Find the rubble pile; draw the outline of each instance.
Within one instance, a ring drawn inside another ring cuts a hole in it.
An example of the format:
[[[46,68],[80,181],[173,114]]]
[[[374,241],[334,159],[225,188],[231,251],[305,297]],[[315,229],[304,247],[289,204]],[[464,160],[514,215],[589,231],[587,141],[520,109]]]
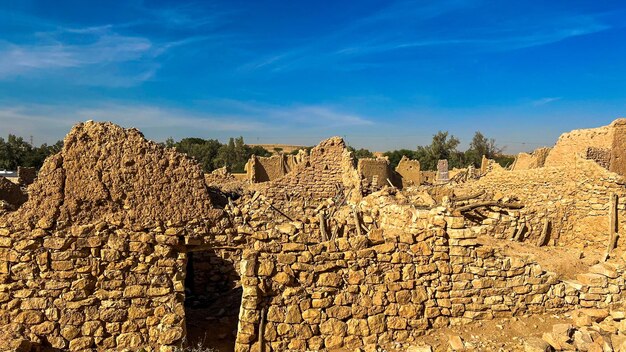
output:
[[[607,309],[602,309],[582,308],[571,312],[571,323],[556,324],[552,327],[552,331],[544,333],[542,337],[543,341],[549,345],[549,349],[543,349],[542,352],[550,349],[554,351],[626,351],[626,318],[625,311],[623,306],[618,305]]]

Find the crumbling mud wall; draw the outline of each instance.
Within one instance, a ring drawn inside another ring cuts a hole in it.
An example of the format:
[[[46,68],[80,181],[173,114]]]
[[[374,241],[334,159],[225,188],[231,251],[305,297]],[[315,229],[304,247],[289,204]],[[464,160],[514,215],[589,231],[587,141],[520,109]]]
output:
[[[14,183],[10,181],[4,177],[0,177],[0,201],[4,202],[11,208],[16,208],[22,205],[28,198],[26,194],[19,185]]]
[[[268,157],[251,156],[249,163],[246,167],[249,180],[254,183],[266,182],[275,180],[291,172],[296,166],[303,159],[303,155],[291,155],[281,154]]]
[[[525,170],[539,168],[544,166],[551,149],[546,147],[537,149],[530,154],[526,153],[519,153],[514,162],[510,170]]]
[[[529,258],[506,255],[498,248],[482,245],[477,241],[478,229],[467,228],[463,217],[453,215],[444,207],[427,210],[418,210],[409,205],[399,205],[399,200],[377,194],[364,198],[362,220],[369,232],[360,234],[355,227],[344,236],[326,239],[318,227],[288,221],[272,230],[255,244],[254,250],[245,251],[240,272],[244,291],[236,351],[258,350],[262,342],[266,351],[334,349],[381,345],[392,342],[413,342],[429,328],[463,324],[477,320],[570,309],[579,305],[598,307],[613,299],[620,299],[625,285],[617,276],[624,268],[583,275],[578,283],[565,283]],[[595,296],[591,293],[603,290],[607,292]]]
[[[357,171],[353,157],[346,147],[345,142],[339,137],[333,137],[322,142],[310,151],[310,155],[301,162],[288,174],[273,181],[255,185],[257,189],[269,198],[279,201],[296,196],[317,200],[334,197],[353,188],[352,196],[356,197],[361,195],[360,178]]]
[[[622,175],[626,175],[626,167],[623,167],[624,163],[624,140],[626,140],[626,119],[621,118],[612,122],[610,125],[597,128],[576,130],[562,134],[555,146],[550,152],[545,162],[545,166],[565,166],[571,163],[578,157],[586,157],[588,147],[609,150],[611,151],[611,165],[608,169]]]
[[[24,167],[18,166],[17,171],[18,178],[19,182],[20,185],[27,186],[33,183],[37,176],[37,172],[36,168],[32,167]]]
[[[30,345],[74,351],[102,349],[118,350],[148,347],[167,351],[181,344],[185,334],[184,293],[185,268],[189,246],[212,246],[236,242],[222,211],[214,209],[201,168],[186,157],[144,139],[139,131],[132,129],[126,130],[109,123],[88,122],[74,127],[65,139],[63,151],[46,160],[35,183],[30,186],[30,198],[21,208],[0,218],[0,329],[10,332]]]
[[[618,213],[619,229],[623,229],[626,224],[626,191],[624,178],[603,168],[593,161],[577,158],[576,161],[566,166],[541,168],[528,170],[491,172],[477,181],[458,185],[454,190],[455,196],[462,197],[483,191],[480,201],[491,200],[520,202],[524,208],[514,212],[515,218],[494,235],[500,238],[511,238],[517,233],[521,234],[520,240],[533,245],[539,241],[544,230],[545,222],[549,222],[546,244],[572,246],[579,248],[590,247],[603,248],[607,246],[609,230],[609,207],[611,194],[618,195]],[[491,219],[477,215],[476,222],[505,221],[506,217]]]
[[[388,182],[394,180],[394,176],[390,167],[388,159],[380,158],[363,158],[358,160],[358,164],[357,169],[362,181],[363,188],[373,191],[377,190],[389,184]]]
[[[403,156],[395,170],[399,177],[402,188],[413,186],[419,186],[422,182],[420,161],[416,160],[412,160],[404,156]]]

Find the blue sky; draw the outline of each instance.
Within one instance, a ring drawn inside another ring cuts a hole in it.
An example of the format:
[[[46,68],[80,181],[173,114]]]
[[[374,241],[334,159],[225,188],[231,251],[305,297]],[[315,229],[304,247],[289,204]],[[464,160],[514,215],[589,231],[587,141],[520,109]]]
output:
[[[114,121],[124,126],[140,128],[148,138],[160,140],[190,136],[221,139],[242,134],[248,143],[289,143],[310,145],[332,135],[344,136],[351,145],[377,150],[410,148],[428,143],[437,130],[447,130],[461,139],[463,149],[478,129],[512,153],[554,143],[561,132],[607,124],[626,113],[626,5],[623,1],[493,1],[465,0],[417,1],[176,1],[0,1],[0,134],[32,135],[36,144],[61,139],[73,123],[89,119]]]

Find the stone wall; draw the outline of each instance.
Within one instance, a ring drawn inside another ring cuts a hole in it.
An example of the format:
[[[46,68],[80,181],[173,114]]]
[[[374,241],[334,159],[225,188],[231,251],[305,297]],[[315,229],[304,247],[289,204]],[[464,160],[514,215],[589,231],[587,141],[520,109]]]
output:
[[[402,188],[406,187],[415,186],[419,186],[421,183],[421,173],[420,164],[418,160],[411,160],[404,156],[403,156],[395,170],[399,176]]]
[[[592,160],[605,169],[609,169],[611,164],[611,150],[602,148],[588,147],[585,155],[585,159]]]
[[[183,155],[146,141],[137,130],[125,130],[112,124],[89,122],[75,126],[66,138],[62,152],[47,159],[35,183],[29,187],[29,200],[16,211],[0,217],[0,329],[21,336],[22,342],[37,348],[54,348],[71,351],[94,350],[114,350],[150,348],[167,352],[182,344],[185,334],[184,284],[188,249],[192,246],[212,247],[237,242],[225,213],[214,208],[200,167]]]
[[[479,229],[466,228],[463,217],[451,216],[447,209],[442,207],[427,211],[398,205],[396,201],[383,197],[376,199],[369,196],[361,204],[364,210],[363,219],[370,232],[365,236],[351,230],[343,237],[325,240],[314,223],[302,226],[290,225],[255,243],[254,250],[246,251],[241,266],[243,297],[236,351],[257,350],[262,339],[266,351],[313,350],[375,346],[393,342],[412,342],[430,328],[459,325],[478,320],[571,309],[580,305],[599,307],[609,300],[621,300],[624,284],[617,271],[581,275],[578,282],[563,282],[529,258],[505,255],[499,248],[481,245],[476,239]],[[261,325],[263,337],[258,336]]]
[[[608,235],[608,218],[609,198],[612,193],[618,195],[618,210],[619,228],[623,229],[626,224],[626,191],[624,178],[601,167],[593,161],[578,158],[570,165],[558,167],[547,167],[529,170],[510,171],[500,170],[489,173],[477,181],[459,185],[453,190],[456,196],[473,194],[481,190],[486,192],[486,198],[498,200],[507,199],[519,200],[524,206],[519,212],[520,223],[512,222],[507,230],[501,233],[502,238],[511,236],[511,232],[515,232],[517,226],[523,226],[523,240],[534,245],[541,236],[545,220],[550,221],[549,244],[572,246],[580,248],[587,246],[602,248],[606,246]]]

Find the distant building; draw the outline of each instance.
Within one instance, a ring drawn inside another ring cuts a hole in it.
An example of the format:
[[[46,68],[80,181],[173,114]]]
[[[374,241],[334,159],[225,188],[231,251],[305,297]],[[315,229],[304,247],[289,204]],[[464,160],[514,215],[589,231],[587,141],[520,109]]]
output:
[[[0,170],[0,177],[4,177],[6,178],[10,181],[14,183],[19,183],[19,179],[17,171],[4,170]]]

